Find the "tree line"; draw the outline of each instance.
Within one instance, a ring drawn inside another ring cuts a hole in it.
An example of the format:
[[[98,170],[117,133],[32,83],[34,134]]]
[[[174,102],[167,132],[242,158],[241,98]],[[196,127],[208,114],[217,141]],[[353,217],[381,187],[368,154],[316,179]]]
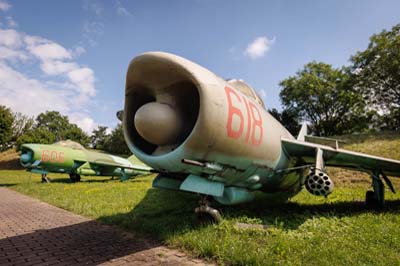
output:
[[[35,118],[24,115],[18,112],[14,113],[9,108],[0,105],[0,151],[14,147],[18,150],[23,143],[33,143],[50,144],[60,140],[64,140],[69,139],[77,142],[81,144],[85,147],[90,147],[96,149],[100,149],[111,153],[125,155],[131,154],[124,140],[122,125],[118,124],[116,128],[109,133],[107,131],[107,127],[101,126],[93,130],[90,136],[75,124],[71,123],[68,117],[63,115],[56,111],[48,111],[41,113]]]
[[[297,134],[299,128],[298,124],[302,121],[308,121],[314,134],[328,136],[375,130],[385,130],[400,131],[400,24],[396,24],[390,31],[385,30],[370,37],[368,48],[350,57],[350,65],[336,68],[329,64],[315,61],[308,63],[293,76],[287,78],[280,82],[280,99],[284,109],[280,112],[275,109],[269,111],[288,128],[293,134]]]
[[[376,130],[383,130],[400,131],[400,23],[389,30],[385,30],[370,37],[368,48],[350,57],[350,65],[336,68],[329,64],[315,61],[308,63],[294,75],[282,80],[279,85],[281,87],[280,98],[283,108],[281,112],[276,109],[269,110],[294,136],[298,133],[301,121],[308,121],[314,135],[329,136]],[[121,123],[109,134],[106,126],[100,126],[94,130],[90,136],[75,124],[70,123],[68,117],[62,115],[56,111],[49,111],[40,114],[34,119],[19,113],[14,113],[8,108],[0,105],[0,150],[4,150],[14,146],[18,149],[22,143],[52,143],[59,140],[68,139],[79,142],[84,146],[104,150],[111,153],[120,154],[130,154],[129,150],[124,140]]]

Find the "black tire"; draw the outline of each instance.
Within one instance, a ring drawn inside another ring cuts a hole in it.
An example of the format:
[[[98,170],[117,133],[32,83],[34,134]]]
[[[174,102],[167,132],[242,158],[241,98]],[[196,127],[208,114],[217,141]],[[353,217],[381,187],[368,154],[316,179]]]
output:
[[[72,174],[69,174],[71,182],[79,182],[81,179],[80,175],[74,173],[70,173]]]
[[[212,215],[208,213],[201,212],[196,214],[197,216],[197,220],[199,224],[204,225],[217,224],[218,222]]]

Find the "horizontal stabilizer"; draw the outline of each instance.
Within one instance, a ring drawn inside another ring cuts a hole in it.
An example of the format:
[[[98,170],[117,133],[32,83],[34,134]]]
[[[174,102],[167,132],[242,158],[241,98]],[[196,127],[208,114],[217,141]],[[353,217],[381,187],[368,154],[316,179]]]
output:
[[[337,149],[339,148],[339,143],[343,144],[346,142],[344,141],[330,138],[320,137],[307,135],[305,136],[304,137],[304,141],[317,144],[324,145]]]

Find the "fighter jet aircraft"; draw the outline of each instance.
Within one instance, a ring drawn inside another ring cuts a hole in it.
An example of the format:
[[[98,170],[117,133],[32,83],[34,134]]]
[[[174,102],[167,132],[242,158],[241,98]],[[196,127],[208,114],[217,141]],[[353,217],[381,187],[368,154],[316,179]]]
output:
[[[149,52],[134,58],[128,67],[126,79],[125,104],[122,116],[125,139],[131,151],[141,160],[159,172],[153,183],[153,187],[191,192],[200,194],[202,199],[200,206],[195,212],[205,212],[219,220],[219,213],[208,205],[208,199],[212,198],[222,204],[231,205],[251,201],[256,191],[261,191],[277,198],[287,199],[300,191],[304,185],[309,192],[317,196],[326,196],[333,191],[334,185],[326,170],[327,166],[341,167],[368,173],[372,177],[373,191],[367,191],[366,202],[382,206],[384,202],[384,181],[394,193],[394,189],[387,176],[400,176],[400,161],[340,149],[338,141],[327,139],[307,136],[305,125],[296,140],[265,108],[261,99],[253,89],[241,80],[225,80],[199,65],[176,55],[160,52]]]
[[[22,144],[21,149],[20,164],[30,172],[42,174],[42,182],[49,182],[50,180],[47,176],[48,172],[59,173],[68,173],[72,182],[79,182],[81,179],[81,175],[88,176],[119,176],[121,180],[125,180],[132,176],[149,173],[152,169],[145,165],[136,163],[133,155],[127,159],[120,157],[103,153],[95,152],[86,150],[83,146],[78,143],[69,140],[57,142],[51,145],[39,144]]]

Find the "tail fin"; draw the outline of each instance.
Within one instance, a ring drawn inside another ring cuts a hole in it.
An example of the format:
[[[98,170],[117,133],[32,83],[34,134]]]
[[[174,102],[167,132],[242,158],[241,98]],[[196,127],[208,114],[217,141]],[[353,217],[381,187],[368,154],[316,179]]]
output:
[[[301,128],[297,137],[297,140],[301,141],[305,141],[305,137],[308,133],[308,127],[307,122],[303,122]]]

